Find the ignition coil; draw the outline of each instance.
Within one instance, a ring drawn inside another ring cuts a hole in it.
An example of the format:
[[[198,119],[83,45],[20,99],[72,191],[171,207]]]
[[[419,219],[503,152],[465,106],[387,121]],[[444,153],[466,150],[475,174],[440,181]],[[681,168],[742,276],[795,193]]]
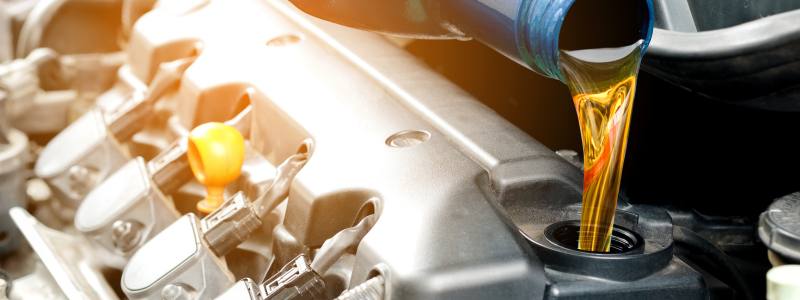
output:
[[[261,225],[261,219],[286,198],[292,181],[309,159],[311,151],[306,151],[291,156],[277,168],[275,178],[269,188],[251,203],[244,198],[244,194],[240,192],[229,199],[219,208],[203,219],[192,213],[186,214],[161,232],[143,246],[132,256],[123,273],[121,284],[124,292],[130,299],[162,299],[163,293],[176,294],[192,293],[198,299],[210,298],[218,295],[234,283],[234,279],[225,262],[224,255],[241,243],[257,228]],[[196,175],[207,175],[206,171],[217,170],[232,170],[226,166],[218,166],[226,164],[228,156],[212,158],[207,152],[216,147],[196,147],[198,157],[203,163],[200,170],[194,170]],[[311,143],[309,139],[301,149],[311,149]],[[193,149],[188,151],[191,158]],[[202,182],[209,183],[203,178]]]
[[[123,269],[134,252],[146,242],[180,217],[172,200],[168,197],[193,178],[188,158],[189,140],[181,137],[147,163],[140,157],[133,159],[92,190],[81,203],[75,215],[75,226],[95,247],[106,265],[119,269]],[[250,110],[246,108],[237,117],[224,123],[225,127],[236,132],[242,122],[247,122]],[[245,150],[224,143],[217,145],[216,149],[223,156],[241,156]],[[253,149],[247,148],[249,153],[254,154],[251,163],[266,161]],[[232,167],[241,169],[242,165]]]
[[[130,138],[141,129],[152,114],[153,105],[167,91],[179,82],[183,73],[195,60],[196,56],[161,64],[157,74],[146,91],[135,91],[119,107],[111,111],[103,111],[98,108],[90,110],[62,131],[46,145],[36,163],[34,169],[36,176],[45,180],[63,205],[69,208],[76,209],[88,193],[126,163],[130,158],[120,144]]]
[[[326,241],[320,249],[312,263],[305,255],[300,254],[262,284],[257,285],[249,278],[242,279],[215,299],[220,300],[314,300],[325,299],[326,286],[321,276],[341,257],[348,248],[357,246],[374,225],[378,218],[374,213],[365,217],[354,226],[341,231]],[[382,296],[382,280],[380,286],[380,295],[376,294],[376,288],[373,280],[365,284],[344,293],[342,299],[351,299],[350,295],[356,300],[366,292],[375,296]]]

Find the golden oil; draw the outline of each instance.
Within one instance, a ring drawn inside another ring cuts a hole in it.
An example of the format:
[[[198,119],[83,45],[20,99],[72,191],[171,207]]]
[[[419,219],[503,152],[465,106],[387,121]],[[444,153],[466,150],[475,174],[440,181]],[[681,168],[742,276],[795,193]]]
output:
[[[641,40],[631,46],[613,49],[598,49],[574,51],[560,51],[561,71],[572,95],[579,119],[584,153],[584,175],[579,250],[605,252],[610,250],[611,236],[624,158],[637,77],[643,49]]]

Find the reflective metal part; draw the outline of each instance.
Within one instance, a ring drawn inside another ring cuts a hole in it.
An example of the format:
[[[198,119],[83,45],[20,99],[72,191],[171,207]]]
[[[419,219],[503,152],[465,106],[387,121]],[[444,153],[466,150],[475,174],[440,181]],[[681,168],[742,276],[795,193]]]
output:
[[[39,90],[34,96],[31,102],[31,107],[21,115],[16,116],[12,123],[13,127],[18,129],[28,134],[52,134],[60,131],[67,127],[70,122],[70,109],[79,97],[79,93],[74,90],[44,91]]]
[[[424,131],[412,130],[407,131],[403,131],[392,135],[386,141],[387,146],[398,148],[409,147],[421,144],[428,140],[431,136],[429,132]]]
[[[704,277],[672,253],[672,225],[698,222],[658,207],[619,203],[616,223],[640,234],[647,254],[658,253],[658,262],[642,258],[631,268],[608,268],[595,274],[574,264],[566,268],[533,247],[524,235],[534,238],[551,223],[577,218],[582,184],[577,154],[566,150],[554,153],[409,53],[376,34],[352,30],[304,15],[287,0],[208,0],[184,2],[164,1],[132,26],[125,53],[66,55],[59,60],[75,80],[72,90],[35,94],[32,107],[10,125],[25,124],[24,131],[51,132],[76,116],[58,115],[75,98],[86,100],[103,85],[85,75],[92,69],[108,71],[125,62],[116,72],[116,85],[93,101],[95,107],[59,134],[42,152],[27,194],[37,208],[56,207],[38,221],[60,227],[53,213],[71,221],[58,232],[44,226],[19,207],[13,211],[17,222],[42,260],[40,268],[16,281],[11,299],[82,299],[123,297],[133,299],[263,299],[257,284],[300,254],[317,259],[327,299],[385,299],[540,299],[601,294],[645,298],[644,294],[685,299],[705,299],[708,295]],[[240,177],[226,187],[224,197],[234,199],[204,220],[190,213],[180,218],[176,207],[202,199],[205,189],[181,175],[187,165],[185,137],[191,128],[207,121],[226,121],[245,136],[245,158]],[[278,182],[284,190],[263,207],[260,226],[249,217],[256,209],[246,205],[273,185],[277,164],[296,154],[301,142],[314,158],[293,181]],[[135,111],[148,95],[147,86],[163,62],[187,57],[197,55],[197,61],[180,76],[180,85],[162,86],[163,97],[152,107]],[[337,260],[327,258],[325,241],[371,214],[381,215],[373,229],[336,249]],[[749,241],[724,231],[716,245],[739,249]],[[101,276],[109,265],[124,270],[121,280]],[[621,269],[642,269],[624,273],[624,282],[605,276]],[[125,296],[108,291],[119,286]],[[499,1],[475,0],[482,5]]]
[[[43,92],[40,90],[39,67],[49,62],[53,62],[57,63],[59,56],[55,51],[45,48],[41,48],[33,51],[26,57],[0,64],[0,87],[9,93],[9,97],[6,104],[7,114],[12,121],[14,119],[30,110],[34,105],[34,99],[38,93]]]
[[[71,300],[86,299],[119,299],[102,274],[102,264],[97,261],[89,243],[82,236],[72,235],[51,229],[43,225],[22,208],[16,207],[10,211],[11,217],[54,279],[67,298]]]
[[[192,298],[184,288],[180,286],[170,284],[165,287],[162,291],[162,300],[192,300]]]
[[[5,280],[1,279],[0,280],[0,300],[9,300],[6,295],[6,291],[8,287],[8,283]]]
[[[129,252],[140,243],[142,235],[141,231],[144,226],[140,223],[135,221],[131,222],[118,220],[112,226],[112,232],[111,237],[114,247],[123,252]]]
[[[14,280],[14,287],[9,298],[12,300],[24,300],[28,299],[47,300],[71,300],[61,290],[56,281],[42,262],[37,262],[33,272],[24,276]]]
[[[378,275],[351,289],[343,292],[336,300],[380,300],[384,299],[384,293],[385,289],[384,284],[384,279],[382,275]]]
[[[128,150],[121,145],[143,128],[153,115],[153,106],[167,91],[180,81],[181,75],[196,57],[186,57],[170,62],[160,64],[157,74],[146,91],[135,89],[121,101],[105,101],[107,111],[97,108],[86,113],[48,143],[38,160],[35,167],[36,175],[46,180],[52,187],[57,197],[66,207],[76,208],[88,192],[128,160],[129,155]],[[63,170],[69,170],[65,176]]]
[[[116,81],[113,87],[98,96],[95,100],[95,105],[103,111],[106,112],[111,112],[118,109],[132,93],[137,92],[143,93],[147,90],[147,86],[131,72],[129,65],[122,65],[117,71],[117,76]]]
[[[51,18],[55,15],[57,11],[67,0],[41,0],[33,7],[21,29],[16,51],[18,57],[24,56],[34,49],[39,46],[44,31]]]
[[[563,158],[576,167],[577,167],[582,170],[584,169],[583,157],[576,152],[577,151],[571,150],[559,150],[555,151],[555,153]]]
[[[98,109],[93,109],[71,124],[47,144],[37,160],[34,169],[36,176],[45,180],[51,188],[57,200],[61,201],[66,208],[76,209],[87,194],[98,184],[128,161],[128,155],[114,137],[110,134],[103,117],[103,113]]]
[[[0,63],[12,60],[14,58],[13,39],[14,39],[12,26],[13,18],[10,12],[6,11],[8,10],[7,5],[4,3],[0,5]]]
[[[153,183],[145,163],[141,157],[137,157],[126,164],[98,186],[90,193],[79,207],[75,216],[75,227],[94,245],[101,260],[108,265],[122,270],[135,251],[150,239],[180,217],[171,200],[166,197]]]
[[[10,128],[10,122],[6,110],[8,97],[8,93],[0,91],[0,148],[6,147],[9,143],[8,136],[8,132]]]
[[[203,238],[198,218],[193,214],[187,214],[179,219],[139,249],[133,256],[123,272],[121,284],[123,292],[131,300],[147,299],[152,300],[160,300],[164,289],[170,285],[179,286],[193,296],[193,299],[212,299],[220,294],[235,282],[233,275],[227,268],[224,258],[217,257]]]
[[[238,281],[231,287],[216,298],[214,300],[261,300],[259,293],[260,290],[258,285],[250,278],[245,278]]]
[[[255,231],[263,224],[254,211],[250,202],[243,197],[243,193],[239,192],[230,199],[226,200],[220,207],[201,220],[201,226],[204,236],[210,247],[217,255],[224,256],[246,240]]]
[[[49,88],[59,88],[66,87],[77,91],[81,94],[82,98],[89,99],[93,99],[114,85],[120,68],[127,60],[127,54],[121,50],[116,52],[104,53],[70,54],[61,56],[60,62],[64,73],[59,76],[49,76],[57,78],[44,78],[47,80],[42,82],[43,86],[53,86]]]
[[[7,253],[17,248],[20,243],[20,239],[19,232],[9,216],[9,211],[12,207],[19,206],[25,207],[27,202],[26,199],[26,166],[30,159],[28,149],[29,141],[27,136],[21,132],[15,129],[10,129],[7,133],[8,144],[0,146],[0,254]]]

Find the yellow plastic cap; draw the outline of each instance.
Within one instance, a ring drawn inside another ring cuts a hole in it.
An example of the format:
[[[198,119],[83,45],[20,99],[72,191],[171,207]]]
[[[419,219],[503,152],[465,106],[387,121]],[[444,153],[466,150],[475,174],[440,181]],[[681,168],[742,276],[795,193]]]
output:
[[[773,268],[767,272],[767,300],[779,300],[800,299],[800,265],[785,265]]]
[[[197,203],[198,210],[205,213],[210,213],[222,205],[224,201],[223,192],[226,185],[237,179],[240,174],[244,159],[244,140],[241,134],[235,128],[221,123],[214,122],[201,125],[192,130],[188,138],[188,159],[194,175],[200,183],[206,186],[207,192],[207,198]]]

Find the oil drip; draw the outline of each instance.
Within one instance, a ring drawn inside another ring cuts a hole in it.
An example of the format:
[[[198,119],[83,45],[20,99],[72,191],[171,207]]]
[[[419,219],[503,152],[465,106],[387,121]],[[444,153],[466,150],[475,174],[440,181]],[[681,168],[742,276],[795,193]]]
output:
[[[643,39],[627,47],[609,49],[596,49],[573,51],[560,51],[560,68],[572,96],[578,114],[584,151],[584,176],[579,249],[587,251],[608,252],[610,246],[612,229],[624,158],[637,77],[641,58],[643,53]]]

